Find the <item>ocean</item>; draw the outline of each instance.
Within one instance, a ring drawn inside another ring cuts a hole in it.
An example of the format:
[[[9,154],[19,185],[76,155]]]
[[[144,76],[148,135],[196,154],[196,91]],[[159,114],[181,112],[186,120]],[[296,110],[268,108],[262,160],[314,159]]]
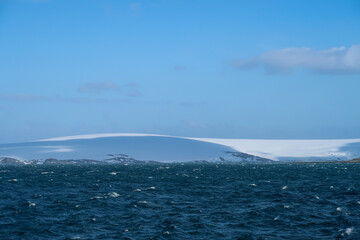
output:
[[[255,164],[188,164],[81,165],[50,165],[0,166],[0,239],[360,239],[360,164],[353,163]]]

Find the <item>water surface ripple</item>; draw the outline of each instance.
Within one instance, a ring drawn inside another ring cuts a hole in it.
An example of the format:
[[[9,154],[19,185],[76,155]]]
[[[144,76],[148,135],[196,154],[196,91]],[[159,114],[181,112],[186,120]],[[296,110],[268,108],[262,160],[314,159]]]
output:
[[[349,164],[206,164],[120,165],[47,166],[43,165],[14,167],[0,166],[0,239],[360,239],[360,164]]]

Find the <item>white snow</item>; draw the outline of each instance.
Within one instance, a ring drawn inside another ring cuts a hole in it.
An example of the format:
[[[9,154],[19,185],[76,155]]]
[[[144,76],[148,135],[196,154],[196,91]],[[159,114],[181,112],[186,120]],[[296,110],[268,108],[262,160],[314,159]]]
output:
[[[298,158],[309,157],[342,157],[347,158],[349,153],[340,151],[340,148],[352,143],[360,143],[360,139],[343,139],[321,140],[270,140],[248,139],[228,139],[206,138],[188,138],[191,139],[224,145],[232,148],[239,152],[243,152],[254,155],[275,160],[277,160],[281,157],[289,157]]]
[[[135,133],[103,133],[101,134],[92,134],[80,135],[70,136],[51,138],[47,139],[37,140],[34,142],[49,141],[64,141],[68,140],[87,139],[91,139],[107,137],[132,137],[151,136],[162,136],[164,137],[168,135],[149,134]]]

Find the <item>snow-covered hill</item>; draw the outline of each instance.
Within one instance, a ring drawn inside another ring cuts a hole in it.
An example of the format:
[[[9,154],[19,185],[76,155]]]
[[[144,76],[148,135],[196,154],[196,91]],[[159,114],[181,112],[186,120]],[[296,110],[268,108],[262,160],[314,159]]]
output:
[[[114,163],[119,162],[125,163],[142,161],[171,162],[205,161],[209,162],[220,161],[251,161],[272,161],[247,154],[235,157],[229,152],[237,152],[232,148],[224,145],[186,138],[159,135],[139,134],[102,134],[100,135],[87,135],[48,139],[30,142],[0,145],[0,157],[9,157],[26,161],[33,160],[45,161],[46,159],[75,160],[81,159],[102,161]],[[56,161],[47,161],[47,163],[53,163]]]
[[[34,160],[43,161],[50,158],[64,160],[82,159],[103,161],[110,162],[153,161],[163,162],[214,161],[229,161],[233,162],[244,161],[252,162],[287,161],[342,160],[349,160],[360,156],[360,139],[340,140],[270,140],[234,139],[195,138],[148,134],[125,134],[112,133],[110,134],[99,134],[72,136],[48,139],[22,143],[6,144],[0,144],[0,157],[8,157],[25,161]]]

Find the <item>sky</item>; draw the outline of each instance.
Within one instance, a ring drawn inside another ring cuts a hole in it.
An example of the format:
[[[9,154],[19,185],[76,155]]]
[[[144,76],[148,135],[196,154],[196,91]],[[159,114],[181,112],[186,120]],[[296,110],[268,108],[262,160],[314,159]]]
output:
[[[151,133],[193,137],[272,139],[303,139],[360,138],[360,0],[283,1],[191,0],[153,0],[133,1],[121,0],[0,0],[0,143],[18,142],[69,135],[118,132],[133,133]]]

